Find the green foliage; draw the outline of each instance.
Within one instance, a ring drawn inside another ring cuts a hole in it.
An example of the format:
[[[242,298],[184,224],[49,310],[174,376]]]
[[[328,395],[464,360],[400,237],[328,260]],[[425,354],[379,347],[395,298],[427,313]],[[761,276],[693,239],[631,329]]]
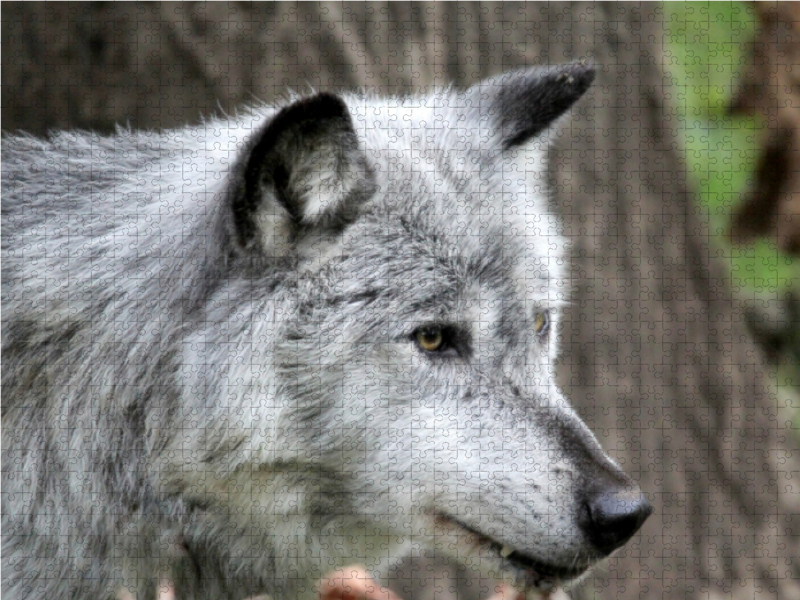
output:
[[[800,266],[796,260],[781,253],[773,240],[762,239],[748,246],[731,246],[727,236],[733,211],[752,188],[755,165],[758,154],[758,131],[765,125],[760,118],[750,115],[731,114],[729,109],[750,59],[748,45],[755,39],[757,23],[752,6],[744,2],[681,3],[669,2],[663,5],[665,25],[665,65],[674,95],[670,104],[677,109],[677,121],[690,181],[697,192],[700,205],[707,212],[709,225],[717,248],[728,259],[733,287],[741,291],[776,293],[790,289],[800,282]]]

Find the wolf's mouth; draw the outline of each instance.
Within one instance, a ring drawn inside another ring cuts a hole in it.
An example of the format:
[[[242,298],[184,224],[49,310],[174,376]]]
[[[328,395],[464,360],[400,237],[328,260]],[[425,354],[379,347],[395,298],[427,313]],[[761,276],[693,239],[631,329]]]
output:
[[[448,515],[440,514],[436,518],[445,522],[449,522],[470,533],[478,538],[478,543],[489,547],[496,552],[501,560],[518,572],[526,587],[535,587],[546,591],[555,587],[561,582],[566,582],[579,576],[589,568],[590,564],[586,563],[581,566],[573,565],[567,567],[556,565],[537,559],[510,547],[502,544],[489,536]]]

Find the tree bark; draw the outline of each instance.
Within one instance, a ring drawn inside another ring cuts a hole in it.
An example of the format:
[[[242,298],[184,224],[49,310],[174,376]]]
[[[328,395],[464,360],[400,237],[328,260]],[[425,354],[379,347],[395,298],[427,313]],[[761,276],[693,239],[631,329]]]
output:
[[[800,598],[800,454],[788,407],[779,406],[761,354],[731,297],[729,269],[711,239],[703,212],[688,186],[677,137],[678,124],[663,69],[663,16],[658,4],[427,4],[423,3],[317,4],[31,4],[3,3],[2,117],[4,130],[21,128],[39,134],[49,128],[84,127],[108,130],[116,123],[148,128],[174,126],[257,99],[270,101],[290,87],[300,91],[358,86],[380,93],[401,93],[454,82],[461,85],[517,67],[589,58],[598,66],[598,80],[560,136],[551,160],[555,199],[573,246],[573,300],[559,334],[563,337],[560,382],[607,449],[648,493],[657,511],[632,542],[570,591],[574,598]],[[455,595],[446,585],[436,598]]]

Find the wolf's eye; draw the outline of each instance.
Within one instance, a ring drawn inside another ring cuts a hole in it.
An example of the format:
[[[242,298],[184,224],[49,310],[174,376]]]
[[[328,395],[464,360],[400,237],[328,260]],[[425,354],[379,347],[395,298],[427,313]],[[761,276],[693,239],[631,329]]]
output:
[[[536,313],[534,320],[534,325],[535,333],[539,335],[545,334],[549,326],[549,316],[547,311]]]
[[[418,329],[415,333],[415,338],[421,349],[427,352],[437,352],[444,348],[444,334],[441,328],[435,327],[425,327]]]
[[[471,355],[470,337],[467,331],[457,325],[449,324],[429,324],[418,328],[411,334],[410,339],[414,341],[418,349],[433,360],[448,359],[460,359],[468,360]]]

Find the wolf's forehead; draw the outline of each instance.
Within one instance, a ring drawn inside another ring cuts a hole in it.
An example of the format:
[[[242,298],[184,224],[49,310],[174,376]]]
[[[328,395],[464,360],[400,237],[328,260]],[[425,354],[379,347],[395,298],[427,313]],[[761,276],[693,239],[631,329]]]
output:
[[[507,194],[511,186],[499,184],[498,178],[487,177],[488,165],[475,158],[479,151],[459,143],[460,137],[445,129],[422,130],[426,122],[422,115],[414,113],[405,120],[405,129],[390,119],[385,130],[375,129],[366,132],[365,137],[368,164],[372,167],[379,192],[379,203],[382,199],[392,208],[423,213],[432,225],[438,225],[454,234],[460,233],[452,229],[464,228],[478,235],[489,233],[489,229],[502,226],[502,195]]]
[[[472,148],[486,143],[488,138],[494,134],[496,129],[486,116],[468,119],[464,111],[449,105],[452,96],[442,94],[426,97],[390,98],[347,98],[356,131],[362,138],[369,152],[392,151],[404,154],[455,154],[468,152]]]
[[[542,303],[549,302],[553,287],[561,277],[562,249],[566,244],[554,244],[554,236],[560,238],[558,225],[548,211],[542,191],[546,174],[543,152],[535,147],[503,160],[498,149],[493,150],[496,125],[486,115],[470,114],[467,119],[464,110],[451,105],[452,96],[441,95],[421,98],[362,100],[351,108],[356,129],[359,133],[380,190],[374,201],[387,210],[386,215],[402,215],[405,222],[434,249],[433,240],[438,240],[436,254],[445,262],[457,258],[463,264],[473,265],[472,273],[495,273],[514,280],[522,295]]]
[[[388,210],[371,216],[366,232],[358,224],[347,231],[349,254],[357,267],[346,272],[356,276],[359,282],[385,290],[393,289],[399,298],[409,289],[417,306],[425,300],[435,305],[454,306],[458,298],[502,299],[506,306],[514,299],[532,300],[539,305],[546,304],[555,274],[548,260],[534,255],[526,248],[522,237],[505,235],[502,227],[491,218],[482,219],[470,214],[464,219],[454,218],[437,211],[412,211]],[[365,245],[365,239],[373,242]]]

